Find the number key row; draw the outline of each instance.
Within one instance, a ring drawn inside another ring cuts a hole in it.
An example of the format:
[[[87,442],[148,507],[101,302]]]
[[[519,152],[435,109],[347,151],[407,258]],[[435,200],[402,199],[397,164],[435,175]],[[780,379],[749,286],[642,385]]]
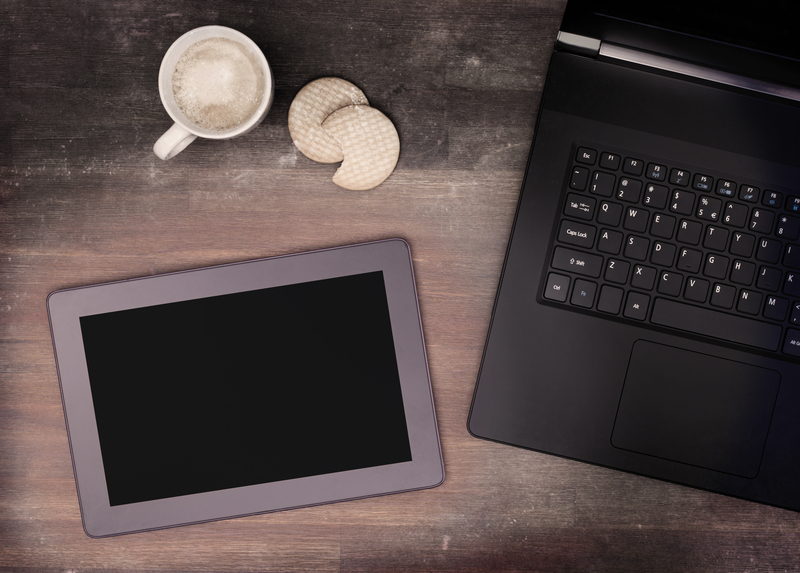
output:
[[[618,182],[613,174],[597,171],[593,174],[589,185],[589,170],[576,166],[570,186],[574,190],[584,190],[588,183],[590,193],[604,197],[613,197],[624,202],[643,205],[657,209],[666,209],[679,215],[692,216],[711,222],[721,222],[728,226],[739,228],[747,228],[751,231],[763,234],[774,233],[794,241],[800,236],[800,218],[788,215],[781,215],[777,217],[775,211],[756,207],[751,212],[747,205],[730,201],[724,204],[722,199],[703,195],[697,201],[697,195],[691,191],[675,189],[671,194],[666,186],[651,183],[645,184],[640,180],[622,176]]]

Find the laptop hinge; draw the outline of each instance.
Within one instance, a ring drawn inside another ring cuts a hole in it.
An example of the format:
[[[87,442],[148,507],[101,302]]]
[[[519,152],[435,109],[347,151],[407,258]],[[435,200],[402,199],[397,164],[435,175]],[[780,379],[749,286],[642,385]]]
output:
[[[596,39],[567,32],[559,31],[556,44],[557,48],[570,52],[592,57],[596,57],[599,53],[601,45],[601,41]]]
[[[747,90],[800,102],[800,89],[794,88],[699,65],[617,45],[603,42],[599,49],[598,54],[600,58],[606,58],[654,69]]]

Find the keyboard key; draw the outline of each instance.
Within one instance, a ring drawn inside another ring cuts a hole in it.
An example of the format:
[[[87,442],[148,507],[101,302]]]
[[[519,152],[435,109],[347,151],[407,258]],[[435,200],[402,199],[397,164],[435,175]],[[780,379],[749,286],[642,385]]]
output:
[[[706,229],[703,243],[704,247],[719,251],[724,251],[726,247],[729,234],[728,230],[723,228],[709,225]]]
[[[767,234],[771,233],[773,226],[775,217],[775,213],[769,210],[761,209],[754,209],[750,220],[750,224],[748,230]]]
[[[780,208],[783,202],[783,193],[767,190],[765,190],[764,196],[762,202],[764,206],[776,208]]]
[[[567,196],[564,212],[565,215],[585,220],[589,220],[593,219],[596,205],[596,200],[590,197],[587,197],[572,193]]]
[[[755,244],[755,237],[744,233],[734,232],[731,242],[730,249],[731,254],[732,254],[744,257],[749,257],[752,255]]]
[[[773,351],[777,350],[780,343],[782,330],[780,326],[735,315],[694,306],[666,299],[657,299],[654,304],[651,319],[653,323],[671,327],[728,341]]]
[[[698,218],[715,222],[719,220],[720,214],[722,207],[722,201],[716,198],[703,196],[701,197],[698,205],[697,216]]]
[[[692,215],[693,209],[695,194],[687,191],[676,190],[673,194],[670,207],[670,210],[677,213],[687,215]]]
[[[744,285],[751,285],[755,275],[756,269],[756,265],[747,261],[735,260],[731,271],[730,280],[734,283]]]
[[[739,199],[747,202],[754,203],[758,202],[760,190],[759,188],[743,184],[740,187],[739,195]]]
[[[656,269],[640,265],[634,265],[633,274],[631,280],[631,285],[632,287],[644,290],[652,290],[655,284],[657,273]]]
[[[756,316],[759,314],[763,295],[756,291],[741,290],[737,305],[737,311]]]
[[[576,161],[580,162],[585,164],[594,165],[597,157],[597,151],[589,148],[583,147],[579,147],[576,157]]]
[[[684,298],[693,302],[704,303],[706,300],[710,286],[710,282],[703,279],[692,277],[690,277],[687,281],[684,294]]]
[[[782,272],[778,269],[767,267],[762,267],[758,277],[756,285],[758,289],[777,292],[781,286],[781,280]]]
[[[800,357],[800,331],[793,329],[788,329],[786,339],[783,348],[783,352],[791,355]]]
[[[621,307],[624,291],[619,288],[607,285],[603,285],[601,289],[600,295],[597,308],[599,311],[611,314],[618,314]]]
[[[558,237],[558,241],[589,249],[593,247],[597,228],[592,226],[572,221],[565,220],[561,222]]]
[[[620,253],[624,237],[622,233],[612,230],[602,229],[598,237],[597,250],[601,252],[616,255]]]
[[[565,302],[567,298],[570,281],[570,277],[550,272],[544,294],[545,298],[559,302]]]
[[[651,225],[651,234],[657,237],[668,239],[672,238],[673,233],[676,221],[676,218],[668,215],[657,213],[653,216],[653,221]]]
[[[747,222],[747,218],[748,208],[744,205],[728,202],[725,208],[723,222],[727,225],[741,228],[745,226]]]
[[[598,171],[596,171],[592,178],[592,183],[590,188],[590,192],[596,195],[607,197],[612,197],[614,190],[615,176],[611,174]]]
[[[792,269],[800,270],[800,246],[792,245],[787,245],[786,250],[784,257],[784,265]]]
[[[625,317],[642,321],[646,319],[650,300],[649,296],[642,293],[630,292],[627,299],[623,314]]]
[[[795,302],[792,307],[791,315],[789,320],[791,324],[796,325],[800,324],[800,302]]]
[[[703,273],[706,276],[719,279],[726,279],[729,261],[727,257],[712,254],[707,256],[705,266]]]
[[[595,283],[580,279],[576,279],[572,297],[570,301],[573,305],[585,308],[591,308],[593,305],[597,287]]]
[[[651,263],[661,266],[667,267],[671,267],[674,261],[677,248],[675,245],[658,241],[654,243],[653,250],[651,257]]]
[[[687,186],[689,183],[690,172],[680,169],[674,168],[671,170],[669,182],[674,185]]]
[[[788,196],[786,202],[786,210],[793,212],[800,212],[800,197],[796,196]]]
[[[605,152],[600,155],[600,167],[607,169],[614,170],[619,169],[620,163],[620,156],[612,153]]]
[[[789,301],[780,297],[768,296],[764,308],[763,316],[768,319],[782,321],[786,318],[789,306]]]
[[[635,207],[629,207],[626,211],[623,227],[628,230],[640,233],[646,232],[648,220],[649,212],[643,209]]]
[[[650,242],[647,238],[635,236],[629,236],[625,248],[624,254],[626,258],[642,261],[646,260]]]
[[[677,236],[677,240],[684,243],[695,245],[699,244],[702,233],[702,224],[694,221],[681,220]]]
[[[620,224],[623,211],[622,205],[621,205],[604,201],[601,202],[597,217],[597,222],[604,225],[617,226]]]
[[[574,190],[578,190],[582,191],[586,189],[586,186],[588,182],[589,174],[589,170],[585,168],[577,166],[573,168],[571,177],[569,187]]]
[[[800,274],[788,272],[784,281],[783,292],[790,296],[796,297],[800,297]]]
[[[600,277],[603,261],[603,257],[598,255],[584,253],[562,247],[555,247],[552,264],[554,268],[596,278]]]
[[[695,274],[699,272],[700,270],[703,255],[701,251],[697,251],[692,249],[682,248],[676,267],[680,270]]]
[[[767,238],[762,238],[759,242],[756,254],[756,258],[761,261],[771,263],[778,263],[782,252],[782,245],[778,240]]]
[[[643,183],[638,180],[625,177],[621,178],[617,188],[617,193],[616,198],[625,201],[633,203],[638,203],[640,199]]]
[[[673,272],[662,272],[658,280],[657,291],[662,294],[676,297],[680,295],[683,278],[683,275]]]
[[[627,282],[628,274],[630,268],[630,264],[629,262],[610,259],[607,263],[604,277],[607,281],[620,284],[624,284]]]
[[[716,194],[721,195],[727,197],[736,197],[736,188],[737,186],[735,182],[727,180],[718,180],[716,186]]]
[[[736,294],[736,288],[729,285],[721,284],[718,283],[714,285],[710,301],[711,305],[723,308],[729,309],[733,307],[734,301]]]
[[[776,229],[776,235],[783,238],[793,241],[797,239],[800,234],[800,218],[795,217],[788,215],[780,215],[778,218],[778,225]]]
[[[652,207],[658,209],[663,209],[666,207],[669,196],[669,189],[665,186],[653,184],[647,184],[645,187],[645,196],[643,202],[645,206]]]
[[[644,164],[641,160],[632,158],[626,158],[623,164],[623,172],[634,175],[638,176],[642,174],[644,168]]]
[[[653,163],[649,163],[647,167],[646,176],[647,178],[655,180],[662,181],[666,180],[667,170],[665,166]]]
[[[692,188],[703,191],[710,191],[712,187],[713,182],[713,178],[709,176],[700,174],[695,174],[693,179]]]

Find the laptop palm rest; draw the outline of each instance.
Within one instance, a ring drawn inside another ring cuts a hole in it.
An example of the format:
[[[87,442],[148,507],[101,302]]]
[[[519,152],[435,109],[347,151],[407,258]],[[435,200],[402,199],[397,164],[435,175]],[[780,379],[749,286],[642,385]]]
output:
[[[612,445],[618,448],[748,478],[754,478],[758,473],[781,378],[776,371],[655,343],[639,340],[634,344],[612,435]]]

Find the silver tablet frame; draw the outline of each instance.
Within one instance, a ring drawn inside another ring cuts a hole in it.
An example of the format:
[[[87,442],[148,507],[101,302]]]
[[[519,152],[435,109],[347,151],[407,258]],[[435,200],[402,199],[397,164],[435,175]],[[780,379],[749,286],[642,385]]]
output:
[[[444,469],[409,244],[401,238],[380,241],[262,259],[55,291],[48,296],[47,306],[84,531],[92,538],[177,526],[434,487],[444,482]],[[376,271],[383,272],[412,457],[408,462],[110,507],[79,320],[84,316],[358,274]]]

